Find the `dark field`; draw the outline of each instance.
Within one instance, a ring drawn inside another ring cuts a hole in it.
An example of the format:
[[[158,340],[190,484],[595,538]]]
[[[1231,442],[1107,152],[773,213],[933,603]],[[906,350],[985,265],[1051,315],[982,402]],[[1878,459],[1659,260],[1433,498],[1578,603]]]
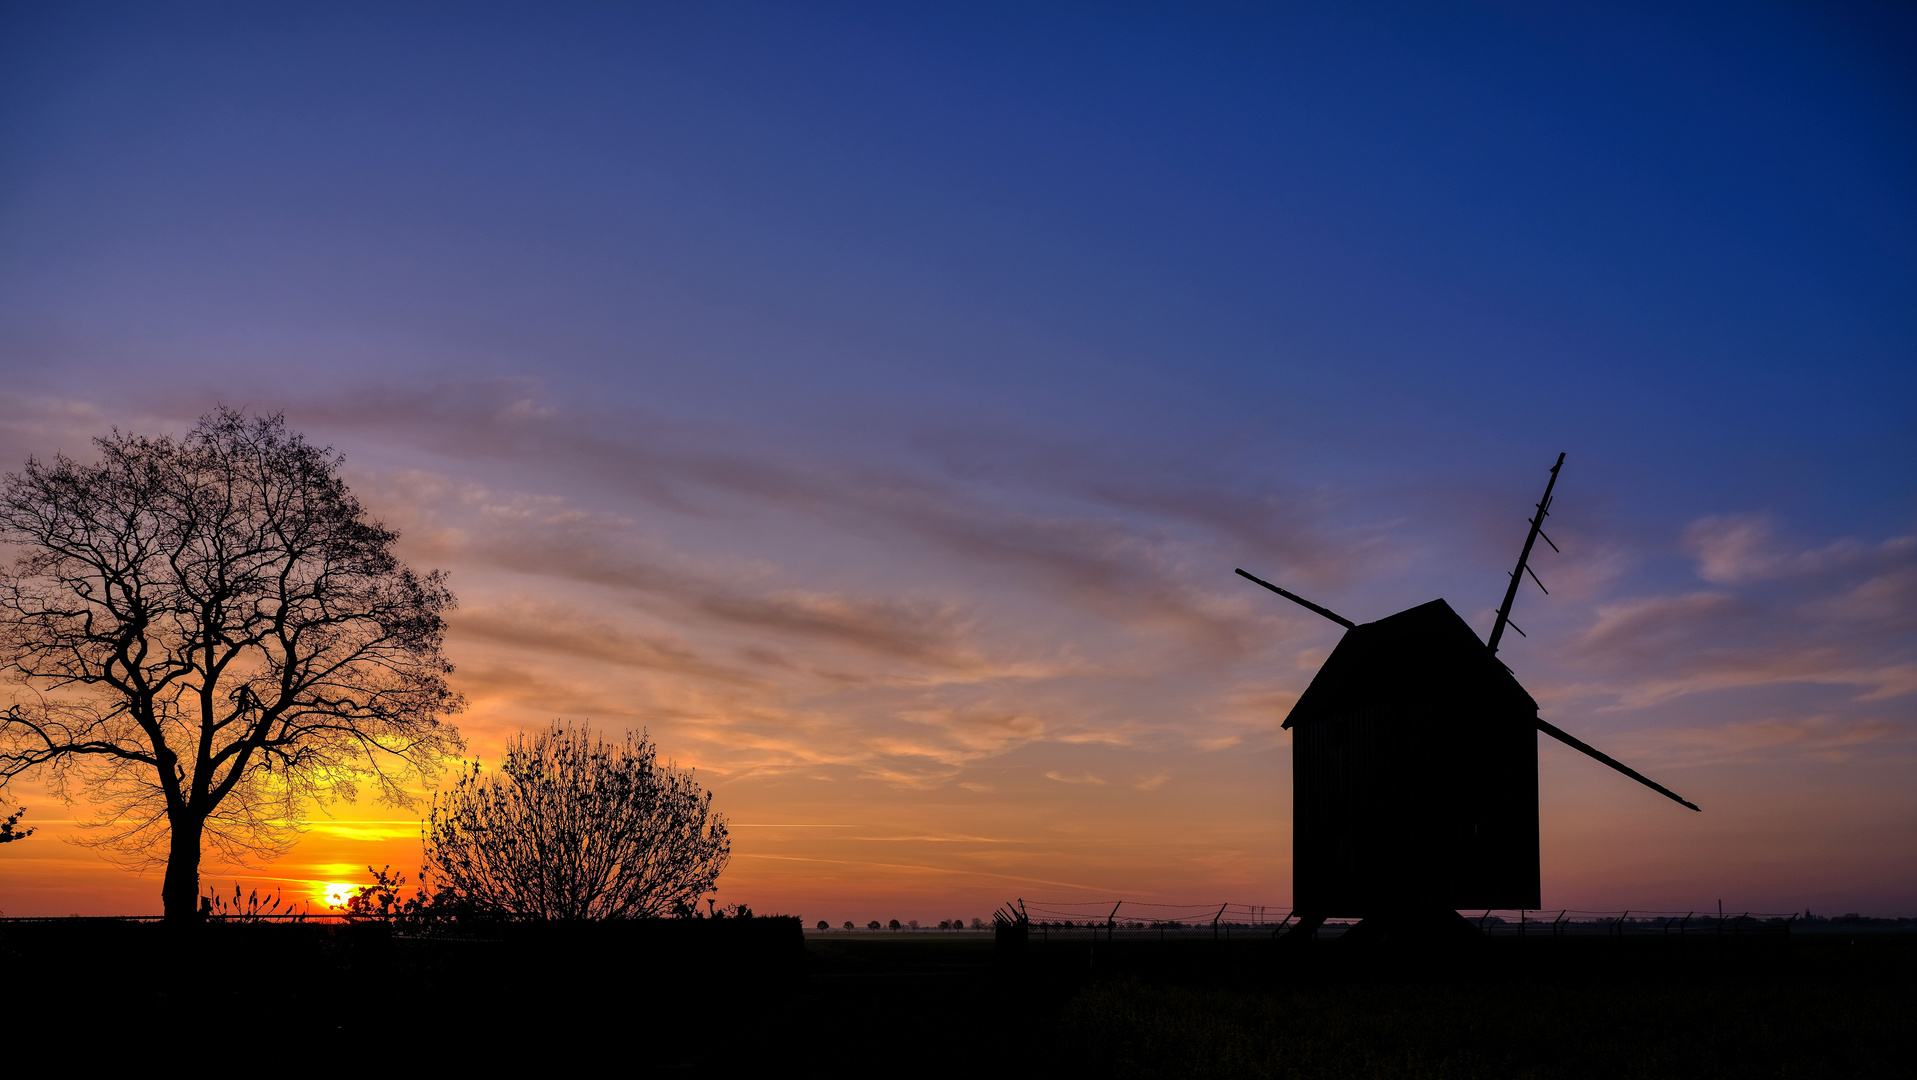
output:
[[[0,953],[16,1036],[56,1032],[94,1052],[144,1056],[155,1040],[201,1042],[205,1065],[299,1061],[373,1069],[577,1067],[613,1073],[1177,1077],[1907,1077],[1917,1064],[1917,934],[1797,935],[1791,939],[1490,940],[1450,953],[1359,952],[1329,941],[1284,954],[1264,935],[1214,943],[1203,933],[1161,942],[1147,932],[1107,942],[1035,942],[1028,963],[1010,970],[995,963],[991,935],[935,933],[805,935],[791,921],[757,919],[691,931],[528,930],[459,939],[417,940],[385,933],[384,927],[224,926],[181,940],[159,926],[71,921],[0,926]],[[195,1040],[196,1015],[225,1036]]]

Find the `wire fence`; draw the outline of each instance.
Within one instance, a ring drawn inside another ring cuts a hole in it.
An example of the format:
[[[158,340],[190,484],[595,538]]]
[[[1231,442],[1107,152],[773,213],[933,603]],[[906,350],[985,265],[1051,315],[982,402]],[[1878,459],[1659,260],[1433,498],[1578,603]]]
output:
[[[1290,915],[1290,909],[1258,905],[1222,903],[1174,904],[1138,901],[1064,902],[1046,901],[1021,901],[1022,909],[1033,924],[1063,928],[1070,926],[1093,926],[1129,929],[1231,926],[1258,927],[1280,922]]]
[[[1460,916],[1484,933],[1496,937],[1520,935],[1627,936],[1786,932],[1805,914],[1713,910],[1498,909],[1459,911]],[[1034,928],[1049,933],[1096,930],[1101,933],[1144,931],[1286,931],[1297,921],[1297,912],[1286,906],[1226,903],[1175,904],[1145,901],[1020,901],[1016,905]],[[393,916],[310,910],[297,912],[206,914],[201,918],[214,923],[294,923],[339,924],[382,921]],[[107,922],[159,922],[160,915],[70,916],[0,917],[0,924],[90,921]],[[1359,919],[1331,919],[1324,923],[1318,934],[1335,937],[1357,923]]]
[[[1537,934],[1589,936],[1683,936],[1701,934],[1788,932],[1802,912],[1721,912],[1715,909],[1678,911],[1641,910],[1604,911],[1573,909],[1550,910],[1489,910],[1482,912],[1459,912],[1488,936],[1503,936]]]
[[[1597,910],[1567,909],[1498,909],[1459,911],[1460,916],[1488,936],[1627,936],[1786,932],[1804,913],[1703,910]],[[1048,933],[1091,929],[1106,933],[1134,931],[1218,930],[1283,932],[1296,922],[1297,913],[1289,907],[1232,903],[1172,904],[1144,901],[1020,901],[1020,907],[1035,928]],[[1336,937],[1361,920],[1355,919],[1327,920],[1317,933]]]

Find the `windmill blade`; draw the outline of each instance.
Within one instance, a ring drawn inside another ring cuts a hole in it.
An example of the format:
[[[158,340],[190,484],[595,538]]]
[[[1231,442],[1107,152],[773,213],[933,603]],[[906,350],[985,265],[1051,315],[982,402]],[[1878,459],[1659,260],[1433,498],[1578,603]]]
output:
[[[1237,574],[1282,596],[1348,629],[1354,628],[1355,624],[1341,616],[1282,588],[1255,576],[1242,569],[1235,569]]]
[[[1630,777],[1692,810],[1701,812],[1699,807],[1623,764],[1539,718],[1535,723],[1538,730]]]
[[[1511,572],[1509,584],[1487,642],[1489,650],[1495,655],[1508,622],[1518,588],[1528,568],[1528,561],[1536,540],[1542,534],[1542,525],[1553,499],[1552,493],[1566,454],[1561,452],[1555,464],[1551,467],[1546,489],[1536,508],[1536,515],[1529,523],[1530,527],[1515,569]],[[1530,575],[1540,588],[1544,589],[1534,572]]]

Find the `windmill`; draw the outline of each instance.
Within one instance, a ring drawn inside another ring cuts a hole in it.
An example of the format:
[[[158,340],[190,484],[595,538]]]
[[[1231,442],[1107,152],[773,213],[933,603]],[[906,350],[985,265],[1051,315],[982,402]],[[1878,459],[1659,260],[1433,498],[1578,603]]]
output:
[[[1538,717],[1538,705],[1495,654],[1506,627],[1524,633],[1509,617],[1519,586],[1525,575],[1544,588],[1527,563],[1538,538],[1558,550],[1543,530],[1564,455],[1553,466],[1487,643],[1442,598],[1360,625],[1239,568],[1236,573],[1344,627],[1345,633],[1283,723],[1294,733],[1294,904],[1300,918],[1293,935],[1310,935],[1328,918],[1359,918],[1348,939],[1476,933],[1457,909],[1529,909],[1541,906],[1536,732],[1543,732],[1696,812],[1696,805]]]

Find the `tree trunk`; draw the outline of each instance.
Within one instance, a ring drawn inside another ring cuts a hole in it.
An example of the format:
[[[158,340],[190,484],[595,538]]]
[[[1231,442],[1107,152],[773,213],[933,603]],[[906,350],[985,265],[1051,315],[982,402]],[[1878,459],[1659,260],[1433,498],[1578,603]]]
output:
[[[192,923],[200,920],[199,868],[203,821],[183,814],[172,818],[170,847],[162,893],[165,920],[169,923]]]

